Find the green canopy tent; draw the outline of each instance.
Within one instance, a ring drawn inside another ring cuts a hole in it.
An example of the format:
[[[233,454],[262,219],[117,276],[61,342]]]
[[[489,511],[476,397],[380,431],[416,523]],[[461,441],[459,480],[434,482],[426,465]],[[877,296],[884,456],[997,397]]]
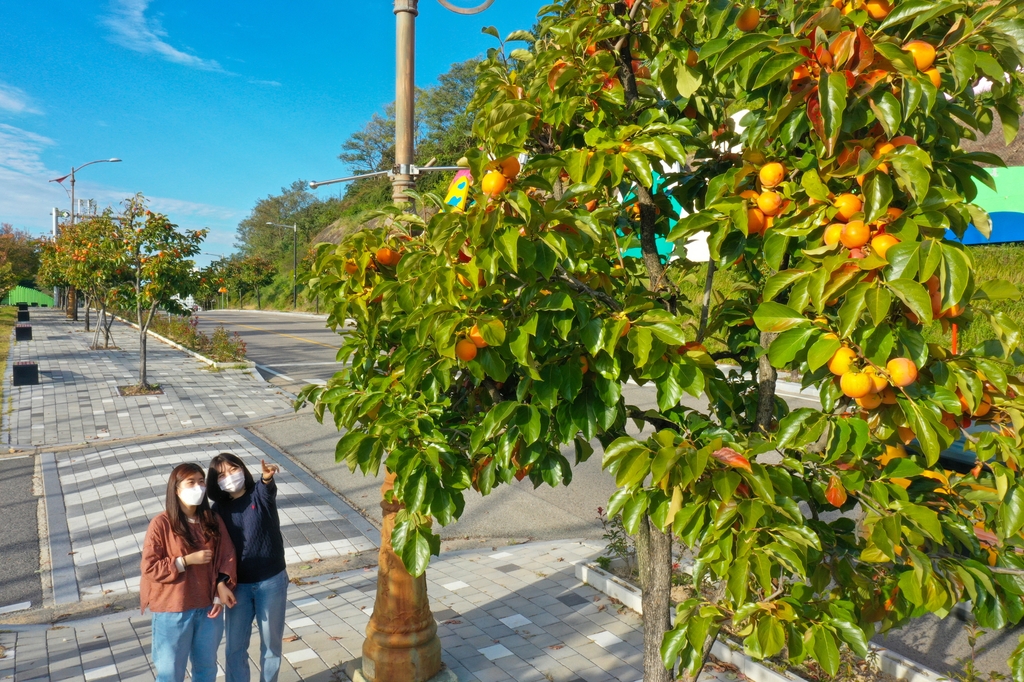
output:
[[[52,297],[35,289],[21,286],[17,286],[0,300],[0,305],[15,305],[21,303],[26,303],[30,305],[34,303],[41,307],[52,307],[54,304]]]

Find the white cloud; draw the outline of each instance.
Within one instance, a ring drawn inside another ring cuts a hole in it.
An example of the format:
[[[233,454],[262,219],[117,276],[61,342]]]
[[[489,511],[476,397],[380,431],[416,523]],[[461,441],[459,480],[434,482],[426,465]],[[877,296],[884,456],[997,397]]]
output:
[[[32,105],[31,100],[24,91],[16,87],[0,82],[0,109],[16,114],[40,114],[41,112]]]
[[[109,14],[103,18],[103,22],[113,31],[112,41],[128,49],[145,54],[156,54],[171,62],[207,71],[226,72],[217,61],[204,59],[177,49],[165,40],[168,34],[162,27],[158,20],[144,15],[151,0],[113,0]]]
[[[43,148],[54,144],[53,140],[37,134],[6,124],[0,124],[0,166],[15,172],[30,175],[37,175],[45,172],[45,167],[40,158]]]
[[[65,208],[69,206],[69,197],[61,186],[48,180],[67,174],[68,170],[59,171],[48,168],[41,156],[45,149],[56,144],[53,140],[27,130],[0,123],[0,222],[8,222],[36,234],[48,233],[50,229],[50,209],[54,206]],[[246,215],[247,211],[167,197],[146,195],[153,209],[168,214],[173,221],[190,230],[208,226],[212,229],[209,241],[219,244],[232,242],[238,221]],[[134,189],[115,188],[88,180],[78,179],[76,196],[95,199],[101,208],[109,205],[117,208],[125,198],[134,194]]]
[[[274,80],[270,80],[250,79],[248,82],[252,84],[269,86],[274,87],[280,87],[282,84],[279,82]]]

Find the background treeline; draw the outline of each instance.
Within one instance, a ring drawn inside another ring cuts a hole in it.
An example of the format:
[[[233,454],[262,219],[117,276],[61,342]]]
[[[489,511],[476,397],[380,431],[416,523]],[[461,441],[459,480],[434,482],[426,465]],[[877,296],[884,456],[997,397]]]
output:
[[[269,226],[268,222],[297,226],[300,281],[310,247],[319,241],[334,241],[347,230],[360,223],[362,214],[391,202],[391,186],[388,177],[376,177],[341,185],[338,196],[322,197],[309,191],[306,180],[297,180],[277,194],[259,200],[248,217],[239,223],[236,245],[238,252],[211,265],[206,274],[211,284],[204,292],[207,306],[219,300],[218,305],[290,309],[292,302],[292,229]],[[434,158],[434,165],[454,165],[472,142],[471,127],[472,117],[467,110],[474,88],[477,59],[453,64],[448,72],[438,77],[438,85],[418,90],[416,112],[416,164],[424,165]],[[375,114],[363,127],[342,143],[339,159],[344,165],[343,173],[354,175],[391,169],[394,163],[394,106],[389,104],[382,114]],[[444,193],[451,178],[452,173],[427,173],[418,180],[417,191]],[[317,303],[305,295],[305,288],[300,283],[299,308],[309,310]]]

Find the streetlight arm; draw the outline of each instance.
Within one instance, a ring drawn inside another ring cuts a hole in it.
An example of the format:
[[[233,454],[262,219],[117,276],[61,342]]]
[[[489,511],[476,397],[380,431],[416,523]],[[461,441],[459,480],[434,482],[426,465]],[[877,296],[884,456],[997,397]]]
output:
[[[75,174],[74,173],[89,165],[96,164],[94,163],[109,162],[114,163],[121,162],[121,159],[117,158],[112,158],[108,159],[100,159],[88,162],[76,168],[72,168],[71,174]]]
[[[440,4],[447,9],[455,13],[465,15],[472,15],[480,13],[486,10],[493,4],[494,0],[487,0],[478,6],[471,8],[463,8],[452,5],[448,0],[438,0],[439,4]]]

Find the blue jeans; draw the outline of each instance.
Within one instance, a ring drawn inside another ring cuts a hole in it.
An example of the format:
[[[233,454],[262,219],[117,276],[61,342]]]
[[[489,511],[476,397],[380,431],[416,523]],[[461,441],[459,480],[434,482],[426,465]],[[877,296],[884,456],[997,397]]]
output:
[[[287,592],[289,581],[285,570],[261,582],[238,584],[234,592],[238,603],[226,613],[226,682],[249,682],[250,676],[248,652],[253,622],[255,618],[260,636],[260,682],[277,682],[281,661]]]
[[[181,612],[153,612],[152,617],[152,656],[156,674],[156,682],[181,682],[185,679],[186,663],[191,656],[192,667],[191,678],[193,682],[215,682],[218,671],[216,660],[217,652],[224,629],[224,617],[208,618],[209,608],[200,608]]]

